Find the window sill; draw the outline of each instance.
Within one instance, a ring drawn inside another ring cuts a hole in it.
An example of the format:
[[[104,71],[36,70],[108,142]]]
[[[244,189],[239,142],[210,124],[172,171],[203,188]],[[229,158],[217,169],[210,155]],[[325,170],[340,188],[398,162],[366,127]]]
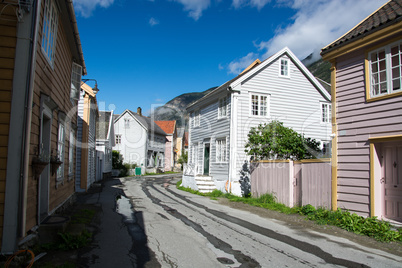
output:
[[[402,91],[398,91],[400,92],[397,92],[389,94],[373,97],[370,97],[366,98],[367,103],[368,102],[372,102],[386,99],[399,96],[402,96]]]

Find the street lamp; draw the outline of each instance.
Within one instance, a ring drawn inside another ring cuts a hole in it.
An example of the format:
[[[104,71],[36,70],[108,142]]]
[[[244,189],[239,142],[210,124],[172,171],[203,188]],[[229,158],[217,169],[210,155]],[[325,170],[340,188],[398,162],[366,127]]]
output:
[[[99,89],[97,85],[97,80],[95,79],[82,79],[82,82],[85,83],[88,81],[95,81],[95,85],[93,89],[92,87],[92,89],[95,95],[99,92]]]

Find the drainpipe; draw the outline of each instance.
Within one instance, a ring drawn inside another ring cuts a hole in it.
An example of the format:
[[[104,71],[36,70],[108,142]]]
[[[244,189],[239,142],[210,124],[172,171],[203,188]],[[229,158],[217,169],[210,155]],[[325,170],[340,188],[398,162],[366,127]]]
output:
[[[228,188],[228,192],[231,193],[232,191],[232,179],[233,173],[232,169],[233,169],[232,165],[236,165],[235,157],[236,153],[234,152],[236,147],[235,144],[235,139],[234,134],[236,130],[234,129],[235,123],[234,116],[232,111],[234,111],[233,107],[234,103],[234,95],[231,87],[230,85],[227,89],[227,90],[230,94],[231,100],[230,104],[231,102],[230,108],[231,106],[230,113],[230,140],[229,138],[230,146],[230,150],[229,169]]]
[[[30,139],[32,115],[33,95],[34,84],[35,68],[36,57],[37,43],[37,31],[39,24],[39,17],[41,6],[41,0],[36,0],[38,1],[33,1],[33,7],[34,13],[32,17],[32,24],[31,39],[32,41],[30,49],[30,61],[28,65],[29,70],[27,80],[27,95],[25,105],[25,109],[26,111],[24,123],[25,121],[25,133],[23,139],[24,140],[22,149],[23,151],[23,173],[21,186],[20,213],[20,224],[21,222],[20,231],[20,236],[24,236],[26,232],[26,221],[27,199],[28,178],[29,174],[29,168],[30,164],[29,160],[30,156]]]

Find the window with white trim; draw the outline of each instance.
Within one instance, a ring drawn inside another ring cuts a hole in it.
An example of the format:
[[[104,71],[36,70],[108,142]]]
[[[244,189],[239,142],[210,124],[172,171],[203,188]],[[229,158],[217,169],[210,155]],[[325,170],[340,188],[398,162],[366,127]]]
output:
[[[289,59],[285,59],[284,58],[280,59],[280,68],[279,72],[280,76],[288,77],[290,76],[289,67]]]
[[[402,69],[402,41],[398,41],[398,42],[391,44],[373,51],[369,52],[369,56],[370,84],[370,97],[375,97],[392,94],[393,93],[401,92],[402,76],[401,77]]]
[[[200,111],[198,110],[199,111],[195,111],[194,116],[194,121],[193,119],[194,123],[194,127],[200,126]]]
[[[55,4],[53,0],[45,1],[44,17],[43,21],[42,44],[42,50],[50,64],[53,68],[54,61],[56,41],[58,24],[58,12]]]
[[[72,175],[74,172],[74,143],[75,145],[74,138],[74,132],[71,128],[70,132],[69,147],[69,175]]]
[[[252,116],[257,116],[268,117],[269,115],[268,105],[269,101],[269,95],[253,94],[251,96],[251,108],[250,106]]]
[[[227,153],[226,138],[218,138],[220,139],[216,139],[216,162],[226,162],[227,160]]]
[[[81,81],[82,71],[82,66],[78,64],[73,62],[72,67],[71,79],[71,83],[70,98],[74,100],[79,100],[80,94]]]
[[[57,180],[63,180],[64,176],[64,165],[65,145],[65,127],[63,123],[59,123],[58,136],[58,142],[57,149],[58,159],[63,162],[58,168],[57,171]]]
[[[130,119],[129,118],[125,118],[124,121],[124,126],[126,129],[130,128]]]
[[[122,135],[120,134],[116,134],[115,137],[115,142],[116,146],[117,144],[121,144],[121,139]]]
[[[228,97],[224,97],[224,98],[219,99],[218,116],[218,118],[222,118],[227,117],[228,113]]]
[[[321,103],[321,123],[331,123],[331,117],[332,113],[331,108],[331,104],[329,103]]]

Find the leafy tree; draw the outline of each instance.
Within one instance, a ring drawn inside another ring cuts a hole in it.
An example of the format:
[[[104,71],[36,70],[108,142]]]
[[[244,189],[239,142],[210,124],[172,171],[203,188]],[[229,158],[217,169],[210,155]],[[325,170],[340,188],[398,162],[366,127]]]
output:
[[[123,177],[127,175],[128,171],[127,167],[126,165],[128,164],[123,164],[123,158],[121,154],[118,151],[114,150],[112,152],[112,165],[113,169],[117,169],[121,171],[120,172],[119,176],[123,176]]]
[[[178,160],[178,163],[181,164],[181,168],[183,171],[183,164],[187,163],[188,161],[188,152],[186,152],[183,150],[181,155]]]
[[[267,124],[261,124],[258,126],[251,129],[248,135],[248,141],[245,147],[245,152],[252,156],[252,159],[256,160],[269,159],[290,159],[295,160],[316,158],[314,156],[320,152],[319,145],[320,147],[320,142],[310,138],[306,138],[290,128],[283,126],[282,122],[275,120]]]

